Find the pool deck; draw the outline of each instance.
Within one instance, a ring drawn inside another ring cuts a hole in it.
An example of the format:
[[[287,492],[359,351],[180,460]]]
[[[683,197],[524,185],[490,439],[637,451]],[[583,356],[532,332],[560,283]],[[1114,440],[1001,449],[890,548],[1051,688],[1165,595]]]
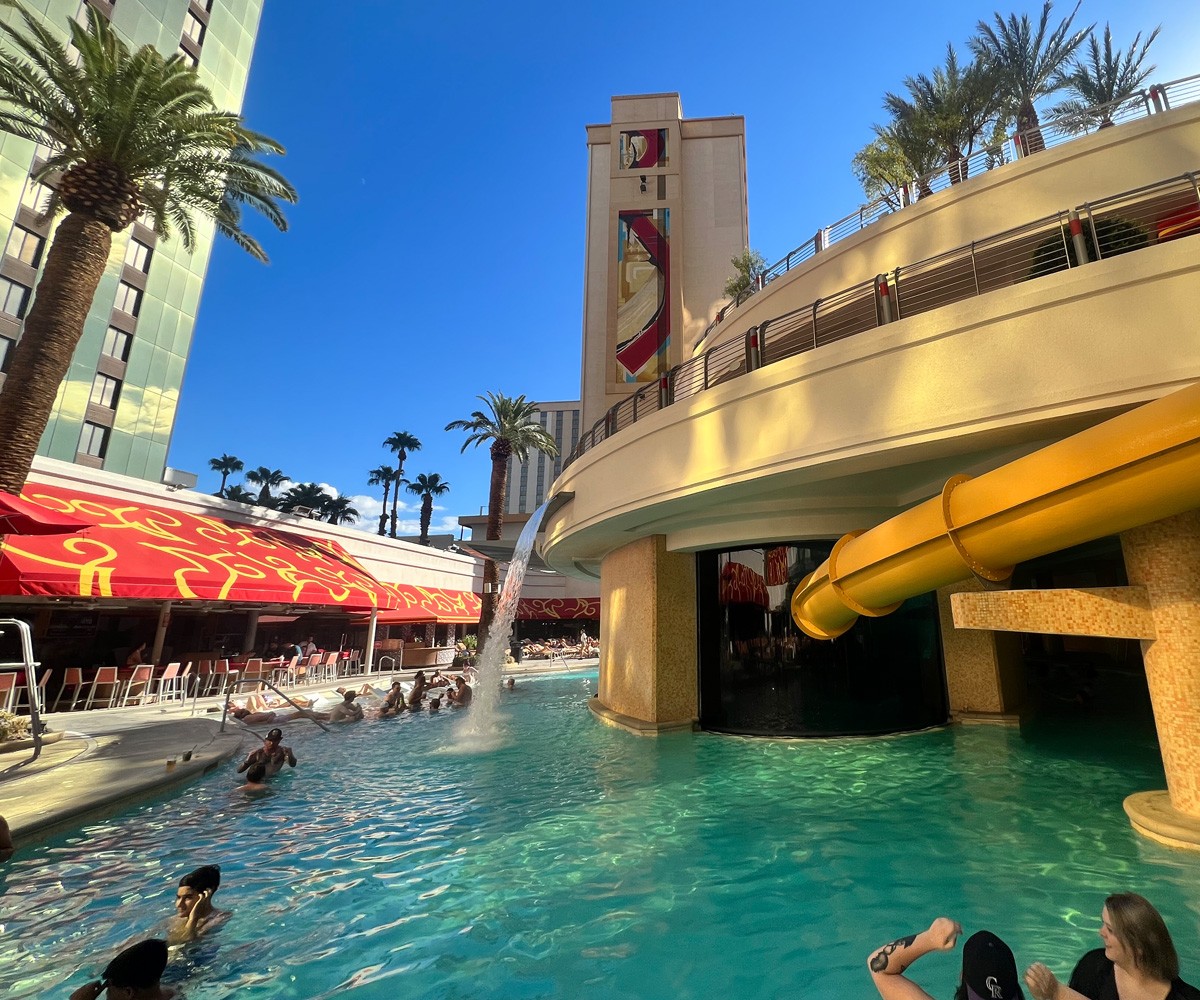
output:
[[[40,757],[31,763],[32,747],[0,754],[0,815],[7,820],[19,853],[22,843],[81,823],[206,774],[259,739],[255,733],[232,720],[220,731],[222,697],[211,697],[192,702],[56,713],[43,716],[55,741],[44,744]],[[357,686],[365,682],[384,688],[394,679],[411,680],[414,670],[346,678],[287,691],[309,695],[341,686]],[[565,672],[542,659],[504,667],[505,677]],[[594,669],[598,662],[594,659],[571,661],[570,671]],[[190,749],[194,752],[190,761],[180,759]],[[174,767],[167,767],[170,758],[177,758]]]

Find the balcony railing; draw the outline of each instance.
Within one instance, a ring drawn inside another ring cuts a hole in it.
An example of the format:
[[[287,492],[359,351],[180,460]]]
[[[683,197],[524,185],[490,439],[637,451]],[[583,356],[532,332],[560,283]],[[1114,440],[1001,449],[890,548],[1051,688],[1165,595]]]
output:
[[[764,366],[907,317],[1058,272],[1183,237],[1200,234],[1200,186],[1194,171],[1180,176],[1057,213],[918,262],[905,265],[765,321],[683,363],[610,408],[602,419],[583,434],[564,466],[609,437],[647,415]]]
[[[860,231],[885,216],[970,178],[1043,149],[1052,148],[1101,129],[1200,100],[1200,74],[1161,84],[1155,84],[1120,101],[1092,108],[1078,114],[1049,119],[1037,128],[1015,133],[1002,143],[981,148],[962,160],[942,166],[923,176],[915,178],[887,196],[861,206],[854,212],[820,229],[811,237],[765,269],[754,284],[723,305],[698,341],[701,346],[715,333],[729,311],[743,302],[771,281],[836,243]]]

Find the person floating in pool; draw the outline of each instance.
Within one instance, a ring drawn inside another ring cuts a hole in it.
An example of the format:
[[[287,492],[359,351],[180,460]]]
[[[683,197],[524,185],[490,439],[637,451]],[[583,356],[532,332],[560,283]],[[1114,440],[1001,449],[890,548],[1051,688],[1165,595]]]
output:
[[[1129,1000],[1144,997],[1166,1000],[1200,1000],[1200,990],[1179,978],[1179,960],[1172,938],[1161,915],[1147,899],[1134,893],[1121,893],[1108,896],[1102,909],[1100,935],[1104,947],[1087,953],[1078,961],[1067,987],[1063,985],[1049,968],[1041,963],[1035,963],[1026,971],[1025,980],[1035,1000]]]
[[[918,959],[931,951],[951,951],[962,933],[961,924],[946,917],[937,917],[928,929],[896,940],[879,948],[870,955],[867,964],[874,983],[883,1000],[932,1000],[929,994],[902,974]],[[960,983],[954,995],[956,1000],[1023,1000],[1013,953],[1001,939],[989,931],[978,931],[964,943]]]
[[[448,691],[448,696],[449,700],[452,705],[463,706],[470,704],[473,694],[471,687],[467,683],[461,675],[455,678],[454,687]]]
[[[180,881],[175,901],[176,915],[168,924],[168,943],[177,944],[193,940],[229,917],[228,911],[217,910],[212,904],[212,899],[220,884],[220,868],[214,865],[204,865],[185,875]]]
[[[357,694],[355,690],[346,690],[343,695],[343,701],[333,706],[329,712],[329,721],[334,722],[352,722],[361,721],[364,716],[363,708],[359,705],[354,704]]]
[[[107,988],[109,1000],[166,1000],[176,995],[172,989],[161,986],[160,981],[167,964],[168,944],[160,939],[150,939],[138,943],[120,952],[105,968],[100,979],[81,986],[70,995],[70,1000],[96,1000]]]
[[[251,796],[257,796],[268,793],[270,789],[266,783],[267,775],[266,764],[257,763],[247,770],[245,782],[237,788],[239,792]]]
[[[246,772],[256,763],[265,763],[268,777],[278,773],[285,764],[293,768],[297,766],[297,760],[291,748],[281,745],[282,731],[278,728],[273,728],[267,734],[262,747],[251,752],[238,770],[239,774]]]

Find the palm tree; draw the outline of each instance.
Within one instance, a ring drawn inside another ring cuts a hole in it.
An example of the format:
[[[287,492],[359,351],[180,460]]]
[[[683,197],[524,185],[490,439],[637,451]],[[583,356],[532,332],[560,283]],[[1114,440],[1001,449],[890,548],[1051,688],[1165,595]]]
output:
[[[368,485],[383,485],[384,491],[382,506],[378,529],[378,534],[383,537],[387,533],[388,501],[391,484],[397,480],[397,471],[390,466],[382,465],[370,471]]]
[[[422,503],[420,517],[420,544],[429,546],[429,530],[433,508],[433,497],[443,495],[449,491],[451,484],[442,481],[440,475],[436,473],[420,474],[411,482],[407,486],[408,492],[422,496]]]
[[[285,482],[288,478],[282,471],[269,469],[263,465],[245,473],[246,481],[260,487],[257,502],[263,506],[271,506],[273,499],[271,490]]]
[[[384,441],[383,445],[397,455],[398,463],[395,479],[397,485],[393,495],[391,515],[390,537],[397,538],[397,515],[399,488],[399,483],[403,482],[403,467],[409,452],[420,450],[422,446],[420,441],[412,434],[402,431],[397,431]]]
[[[951,184],[956,184],[967,178],[967,159],[973,151],[976,141],[984,135],[999,110],[992,68],[978,59],[964,69],[960,68],[954,47],[948,43],[944,67],[935,68],[932,78],[919,74],[904,81],[909,97],[888,93],[883,104],[895,121],[908,123],[936,148],[940,165],[948,165]]]
[[[314,512],[323,517],[327,506],[333,498],[320,484],[311,482],[292,485],[279,499],[275,509],[285,513],[291,513],[298,507],[302,507]]]
[[[46,214],[66,213],[55,232],[23,333],[10,355],[7,379],[0,393],[0,427],[4,427],[5,445],[0,452],[0,489],[16,493],[22,488],[109,258],[114,236],[146,211],[163,241],[177,231],[185,251],[195,248],[197,216],[213,219],[217,229],[261,261],[267,259],[260,244],[241,230],[241,211],[246,205],[260,212],[281,231],[287,228],[278,203],[296,201],[296,191],[277,172],[255,159],[259,154],[284,152],[277,142],[245,128],[239,115],[219,110],[195,71],[179,54],[166,59],[149,44],[131,52],[104,18],[88,7],[86,28],[70,20],[72,52],[15,0],[2,0],[20,13],[13,23],[0,22],[0,130],[39,143],[52,152],[32,178],[40,182],[60,178]]]
[[[221,485],[214,495],[219,497],[225,495],[227,479],[230,474],[244,470],[244,463],[234,456],[223,453],[220,458],[213,458],[209,460],[210,469],[221,474]]]
[[[491,465],[486,540],[499,540],[502,533],[509,457],[515,454],[521,462],[526,460],[530,449],[540,451],[552,458],[559,453],[553,437],[536,419],[537,404],[521,395],[515,398],[489,392],[478,398],[487,404],[490,414],[479,410],[473,411],[469,420],[456,420],[446,425],[446,430],[464,430],[469,434],[461,450],[490,441]],[[500,577],[495,562],[489,559],[484,562],[484,588],[479,629],[482,643],[494,618],[497,598],[496,585]]]
[[[1036,29],[1027,15],[1010,15],[1006,22],[998,12],[994,14],[994,27],[981,19],[976,25],[977,35],[968,42],[976,57],[990,65],[996,71],[998,87],[1005,101],[1007,117],[1015,120],[1017,132],[1027,154],[1045,149],[1034,102],[1055,90],[1062,72],[1094,25],[1072,33],[1071,24],[1080,4],[1052,31],[1048,30],[1052,6],[1051,0],[1045,1]]]
[[[353,507],[351,498],[339,493],[336,497],[328,498],[322,509],[322,513],[329,523],[334,524],[355,523],[360,516],[358,511]]]
[[[852,161],[852,169],[870,200],[882,199],[893,209],[899,209],[907,203],[905,189],[915,178],[918,182],[918,196],[922,197],[932,193],[927,177],[939,167],[939,159],[935,145],[924,132],[917,132],[914,122],[894,122],[888,126],[875,126],[876,138],[856,154]]]
[[[256,499],[256,493],[246,490],[241,484],[229,487],[222,492],[226,500],[247,504],[253,504]]]
[[[1113,125],[1112,116],[1121,102],[1138,92],[1141,86],[1157,68],[1153,65],[1144,65],[1149,48],[1159,34],[1161,26],[1155,28],[1142,44],[1140,31],[1125,52],[1118,51],[1114,54],[1110,26],[1106,22],[1102,49],[1093,32],[1089,37],[1086,59],[1074,58],[1067,73],[1062,74],[1057,82],[1059,88],[1068,90],[1074,95],[1051,109],[1053,117],[1066,119],[1065,124],[1070,130],[1080,132],[1093,125],[1103,128]]]

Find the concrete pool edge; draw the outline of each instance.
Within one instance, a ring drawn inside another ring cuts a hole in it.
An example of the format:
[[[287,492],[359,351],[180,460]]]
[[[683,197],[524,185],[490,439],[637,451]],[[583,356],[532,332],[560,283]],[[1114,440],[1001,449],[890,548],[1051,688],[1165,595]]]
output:
[[[588,702],[588,707],[592,714],[605,724],[628,731],[641,736],[655,736],[668,732],[691,731],[696,728],[697,720],[693,718],[658,722],[648,722],[616,712],[601,703],[594,695]]]
[[[63,742],[87,742],[87,746],[62,763],[0,782],[0,813],[6,817],[19,850],[27,839],[41,838],[54,831],[79,825],[83,820],[199,778],[238,752],[245,734],[241,732],[220,732],[217,719],[195,719],[151,723],[96,737],[71,733]],[[190,761],[178,760],[173,768],[167,768],[167,759],[181,756],[190,741],[198,744]]]

